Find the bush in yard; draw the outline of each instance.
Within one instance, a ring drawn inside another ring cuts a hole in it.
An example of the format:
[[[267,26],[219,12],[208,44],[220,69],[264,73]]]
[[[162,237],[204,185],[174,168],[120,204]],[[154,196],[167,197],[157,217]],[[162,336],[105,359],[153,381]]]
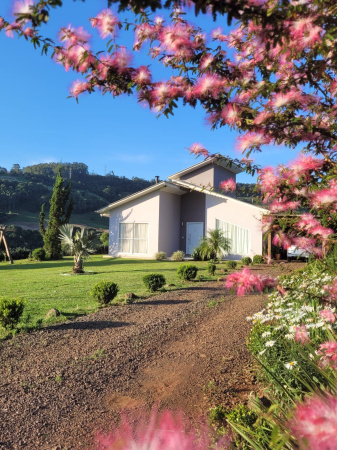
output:
[[[177,274],[179,278],[185,280],[189,281],[195,279],[197,275],[198,269],[196,266],[189,264],[183,264],[185,265],[180,265],[177,269]]]
[[[265,262],[263,256],[261,255],[254,255],[253,260],[253,264],[263,264]]]
[[[247,265],[247,266],[251,264],[252,263],[252,259],[249,257],[246,257],[242,258],[241,262],[245,265]]]
[[[118,286],[116,283],[104,280],[94,285],[90,293],[101,306],[104,306],[109,304],[116,296],[119,290]]]
[[[165,260],[167,259],[167,255],[166,252],[157,252],[155,255],[155,260]]]
[[[6,260],[6,256],[4,252],[0,251],[0,262],[2,262]]]
[[[46,253],[44,249],[45,248],[38,248],[34,250],[33,250],[32,254],[32,258],[37,261],[44,261],[46,258]]]
[[[196,247],[195,249],[194,247],[191,253],[191,257],[192,257],[194,261],[199,261],[203,260],[202,256],[201,256],[199,247]]]
[[[236,261],[228,260],[227,262],[226,260],[226,265],[228,269],[235,269],[237,267],[237,263]]]
[[[6,329],[12,329],[16,326],[19,321],[24,309],[25,304],[25,300],[18,298],[13,299],[6,297],[2,297],[0,300],[0,324]]]
[[[175,252],[174,252],[171,257],[172,260],[175,261],[183,261],[184,257],[185,257],[185,253],[183,251],[179,250]]]
[[[15,260],[27,259],[29,257],[31,250],[27,248],[17,247],[18,248],[10,249],[10,250],[12,258]]]
[[[210,275],[214,276],[216,268],[216,264],[215,264],[211,262],[209,262],[207,266],[207,270]]]
[[[152,273],[154,274],[148,274],[143,277],[143,281],[147,289],[148,289],[152,292],[156,291],[165,285],[166,281],[164,276],[161,274]]]

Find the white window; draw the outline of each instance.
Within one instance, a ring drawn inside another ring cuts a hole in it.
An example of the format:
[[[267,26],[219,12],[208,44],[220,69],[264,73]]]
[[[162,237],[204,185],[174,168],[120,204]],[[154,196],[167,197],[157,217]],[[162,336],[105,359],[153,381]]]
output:
[[[148,254],[148,223],[119,223],[119,252],[123,253],[136,254]]]
[[[216,229],[223,230],[224,236],[230,239],[231,247],[230,254],[235,255],[247,256],[250,254],[251,246],[251,234],[250,230],[243,228],[233,224],[216,219]]]

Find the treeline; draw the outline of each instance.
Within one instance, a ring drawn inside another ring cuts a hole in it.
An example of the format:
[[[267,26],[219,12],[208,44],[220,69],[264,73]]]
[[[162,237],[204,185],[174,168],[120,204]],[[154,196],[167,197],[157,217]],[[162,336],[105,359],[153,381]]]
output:
[[[49,208],[49,202],[58,167],[62,165],[62,175],[66,183],[70,178],[72,182],[72,193],[74,200],[74,214],[81,214],[93,211],[133,193],[146,188],[153,184],[154,180],[149,181],[137,177],[129,178],[117,176],[111,172],[105,175],[90,174],[85,163],[48,163],[38,164],[22,168],[15,163],[10,171],[0,166],[0,214],[19,209],[39,212],[43,203]]]

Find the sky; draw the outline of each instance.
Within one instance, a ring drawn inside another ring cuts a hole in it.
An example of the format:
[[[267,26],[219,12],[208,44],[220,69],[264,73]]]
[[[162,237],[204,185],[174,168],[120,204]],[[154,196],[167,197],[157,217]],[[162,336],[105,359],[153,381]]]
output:
[[[164,116],[157,118],[156,114],[139,104],[136,97],[125,95],[114,99],[111,95],[86,94],[79,97],[79,104],[73,99],[68,99],[69,89],[73,81],[82,77],[78,74],[66,71],[48,56],[41,56],[41,52],[23,39],[10,39],[0,32],[0,156],[0,166],[10,169],[14,163],[22,167],[45,162],[82,162],[88,165],[89,172],[103,175],[112,171],[115,175],[151,179],[158,175],[161,179],[201,161],[188,153],[187,147],[196,142],[202,143],[211,153],[218,153],[236,158],[242,156],[235,151],[235,142],[238,134],[227,127],[213,130],[206,124],[204,110],[200,107],[180,106],[169,119]],[[51,11],[50,22],[41,29],[44,36],[56,39],[60,28],[71,23],[74,27],[83,26],[93,35],[92,42],[94,50],[106,50],[106,41],[100,39],[87,20],[106,8],[106,0],[92,0],[80,1],[64,0],[62,7]],[[295,157],[295,153],[283,147],[268,147],[260,154],[253,154],[254,162],[263,166],[284,163]],[[171,75],[146,57],[146,51],[134,55],[134,64],[152,64],[151,69],[158,81]],[[191,20],[209,31],[221,24],[226,30],[225,19],[214,24],[211,17],[194,18],[191,14]],[[12,0],[0,0],[0,16],[11,18]],[[120,35],[122,42],[130,48],[133,41],[133,32]],[[237,178],[237,182],[255,182],[256,178],[241,173]]]

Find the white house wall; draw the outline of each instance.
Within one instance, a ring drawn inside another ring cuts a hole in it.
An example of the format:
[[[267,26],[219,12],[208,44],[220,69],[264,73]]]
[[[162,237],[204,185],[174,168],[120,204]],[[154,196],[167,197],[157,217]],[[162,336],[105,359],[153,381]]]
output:
[[[159,206],[160,192],[158,191],[146,195],[140,199],[136,199],[127,203],[127,205],[123,205],[118,208],[113,209],[110,214],[109,225],[109,255],[113,256],[136,257],[153,257],[158,250],[159,222]],[[119,223],[149,223],[149,245],[147,255],[127,254],[118,253]]]
[[[160,191],[159,227],[159,244],[158,249],[167,253],[168,257],[172,255],[172,253],[180,249],[180,216],[180,207],[181,197],[178,195]]]
[[[257,208],[230,198],[222,199],[210,195],[206,195],[206,225],[207,229],[216,229],[216,219],[233,224],[251,231],[251,247],[249,255],[240,255],[243,256],[248,256],[252,257],[256,254],[262,255],[263,238],[261,228],[261,219],[263,212]]]

